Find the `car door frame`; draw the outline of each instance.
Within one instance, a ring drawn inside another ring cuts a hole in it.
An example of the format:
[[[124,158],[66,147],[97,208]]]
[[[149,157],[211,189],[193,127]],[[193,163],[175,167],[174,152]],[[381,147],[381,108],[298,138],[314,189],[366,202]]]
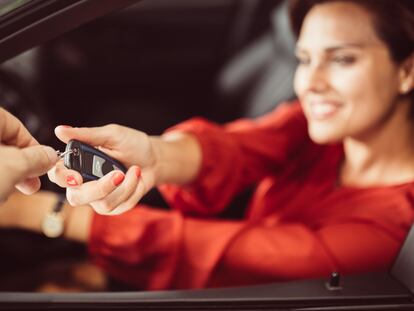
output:
[[[29,49],[99,17],[133,4],[141,0],[38,0],[33,0],[13,10],[0,17],[0,63],[5,61]]]

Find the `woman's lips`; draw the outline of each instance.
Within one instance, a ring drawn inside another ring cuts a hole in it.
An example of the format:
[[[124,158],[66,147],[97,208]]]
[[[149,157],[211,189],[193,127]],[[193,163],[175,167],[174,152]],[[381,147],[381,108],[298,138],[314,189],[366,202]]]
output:
[[[310,113],[312,118],[318,120],[324,120],[329,118],[336,114],[341,107],[341,106],[342,105],[337,102],[327,101],[311,101],[309,105],[309,107]]]

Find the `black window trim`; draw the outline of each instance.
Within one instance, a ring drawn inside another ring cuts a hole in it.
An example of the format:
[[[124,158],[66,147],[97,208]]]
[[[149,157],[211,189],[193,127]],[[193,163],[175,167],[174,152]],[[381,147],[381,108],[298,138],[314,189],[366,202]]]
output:
[[[96,18],[140,1],[141,0],[33,0],[0,17],[0,63],[1,63],[29,49]]]

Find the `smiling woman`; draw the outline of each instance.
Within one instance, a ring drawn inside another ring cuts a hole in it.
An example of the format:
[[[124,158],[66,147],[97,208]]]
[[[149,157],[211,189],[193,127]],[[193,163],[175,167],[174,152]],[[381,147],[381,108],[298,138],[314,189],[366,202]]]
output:
[[[292,3],[292,12],[295,29],[301,29],[297,45],[297,55],[300,61],[295,78],[295,90],[301,102],[308,121],[309,134],[315,142],[322,143],[343,142],[345,150],[345,159],[340,177],[343,183],[355,185],[368,185],[380,182],[387,184],[410,181],[414,176],[413,170],[410,165],[413,154],[412,139],[413,121],[408,117],[413,109],[413,82],[414,62],[412,52],[413,32],[412,23],[414,18],[408,9],[408,2],[395,5],[390,2],[364,1],[362,6],[356,1],[343,2],[327,1],[306,1],[300,4]],[[399,173],[398,163],[406,163],[404,173]],[[398,155],[389,155],[389,150],[399,150]],[[395,23],[396,18],[402,18],[406,23]],[[311,3],[320,3],[311,10]],[[307,11],[306,17],[298,18],[304,14],[301,10]]]
[[[69,203],[75,206],[67,216],[65,236],[88,243],[92,260],[110,274],[140,289],[195,288],[240,285],[325,276],[334,270],[345,274],[389,269],[414,218],[414,123],[410,118],[414,80],[414,8],[411,1],[378,0],[377,1],[291,1],[292,21],[298,37],[297,54],[300,62],[296,72],[295,87],[299,100],[289,104],[285,103],[268,115],[255,120],[238,120],[225,125],[220,125],[198,118],[179,124],[161,136],[150,136],[137,130],[113,124],[94,128],[56,127],[55,134],[64,142],[75,139],[97,146],[129,168],[126,174],[114,170],[98,180],[84,183],[78,172],[66,169],[60,162],[49,173],[49,178],[66,189]],[[228,221],[217,219],[237,194],[251,186],[257,187],[242,220]],[[137,203],[154,186],[159,187],[173,211],[162,211]],[[38,230],[41,213],[30,210],[38,215],[25,223],[16,221],[17,226]],[[383,30],[393,18],[393,31],[399,40],[385,40],[391,36]]]

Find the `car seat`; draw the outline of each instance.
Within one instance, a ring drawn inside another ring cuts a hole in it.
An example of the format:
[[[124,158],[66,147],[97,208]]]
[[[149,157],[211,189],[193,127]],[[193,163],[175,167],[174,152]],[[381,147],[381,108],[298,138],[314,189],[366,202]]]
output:
[[[290,27],[287,11],[287,1],[282,1],[274,10],[271,15],[271,22],[272,28],[255,40],[245,48],[241,50],[232,57],[223,68],[218,76],[217,83],[218,92],[222,96],[221,100],[229,109],[234,106],[239,105],[242,100],[242,116],[249,117],[257,117],[271,110],[279,103],[294,97],[293,86],[293,78],[296,65],[296,60],[294,54],[295,39]]]

